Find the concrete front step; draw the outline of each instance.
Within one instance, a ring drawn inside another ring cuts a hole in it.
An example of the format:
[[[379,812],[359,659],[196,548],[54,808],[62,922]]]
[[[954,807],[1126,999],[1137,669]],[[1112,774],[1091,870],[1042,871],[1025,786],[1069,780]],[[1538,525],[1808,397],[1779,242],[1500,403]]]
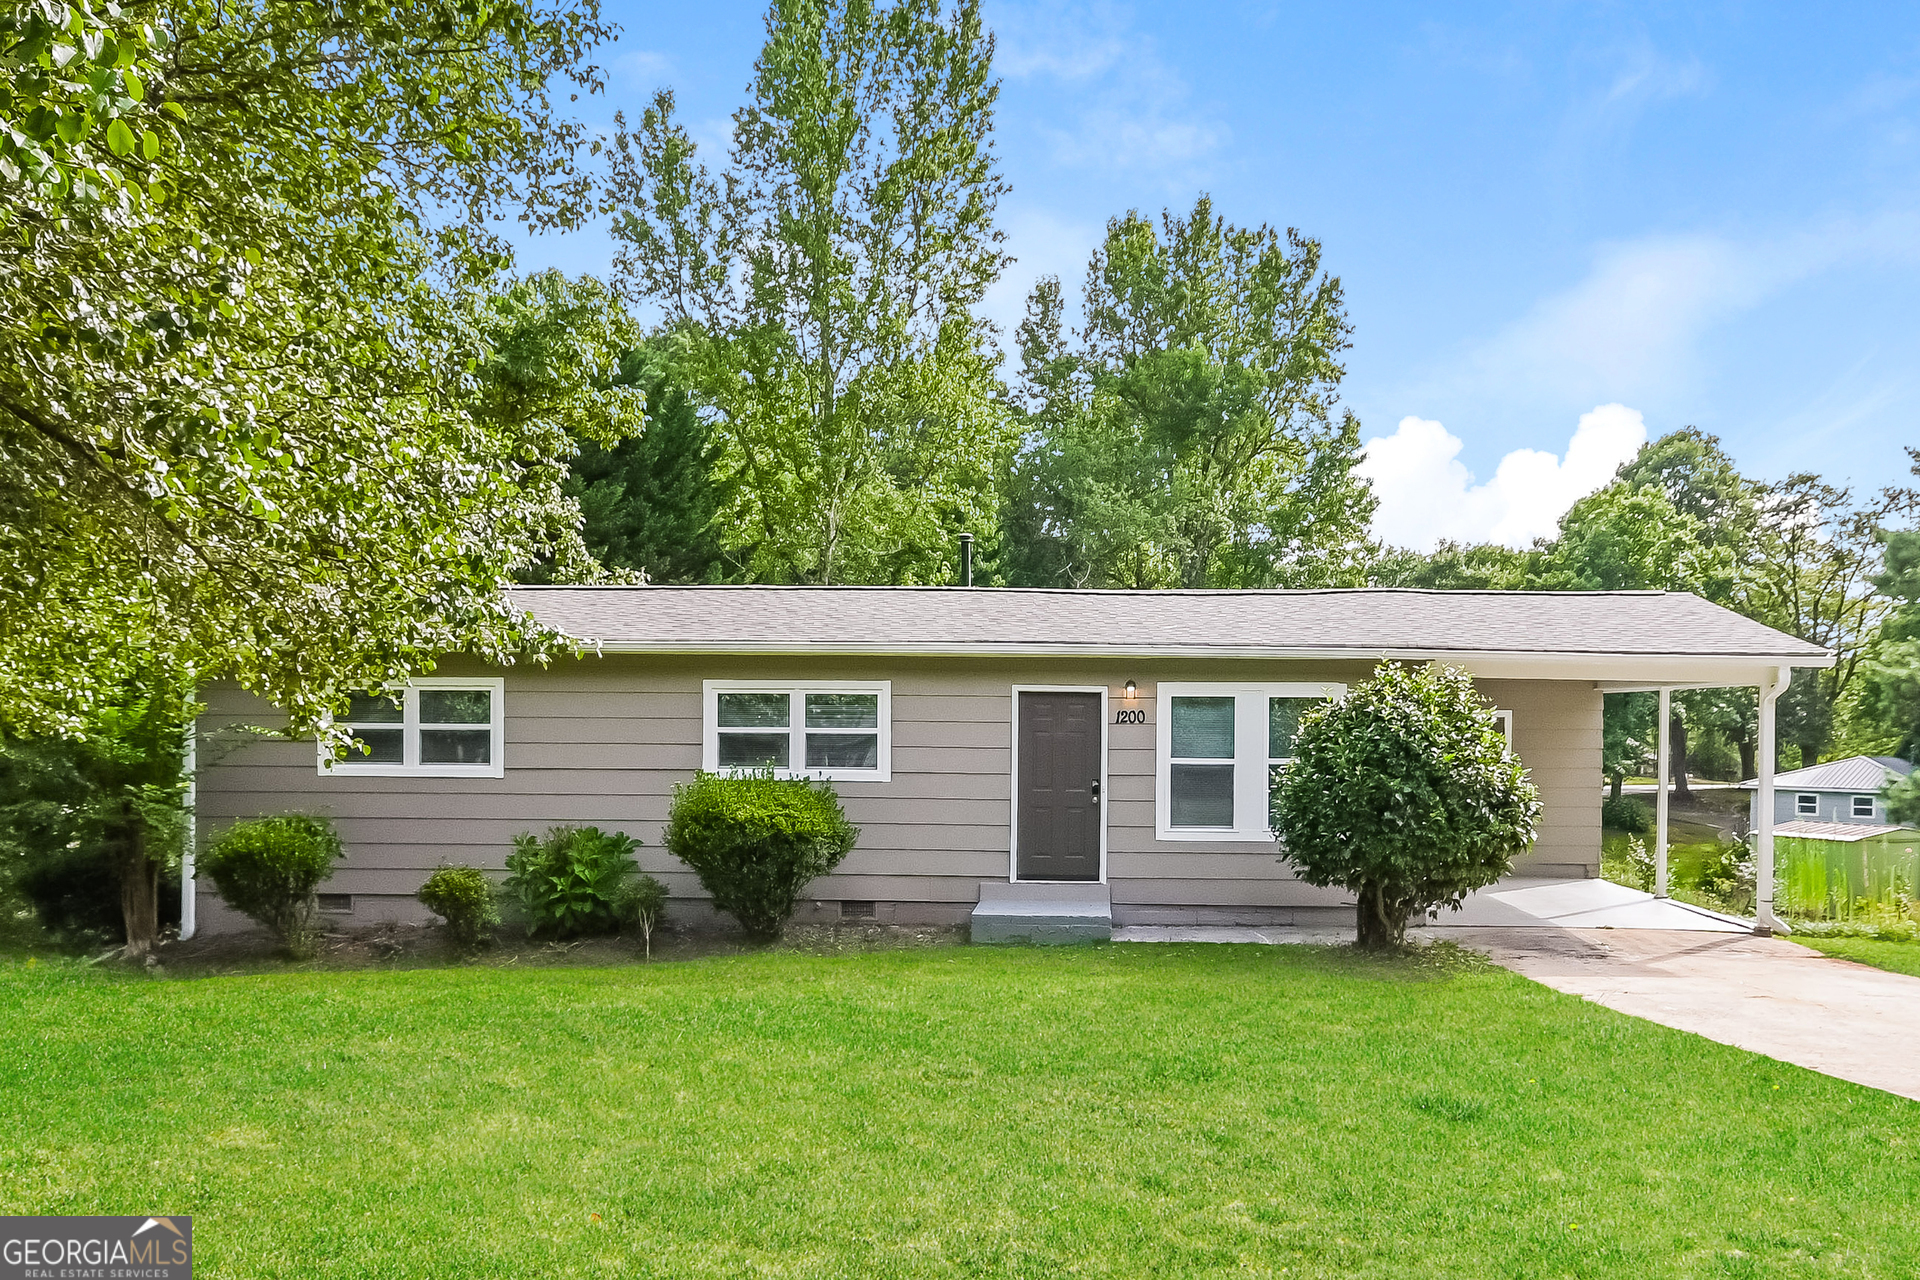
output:
[[[1028,942],[1038,944],[1064,944],[1111,940],[1113,928],[1110,892],[1108,885],[1084,883],[1015,883],[992,881],[981,883],[979,902],[971,915],[971,938],[974,943]]]

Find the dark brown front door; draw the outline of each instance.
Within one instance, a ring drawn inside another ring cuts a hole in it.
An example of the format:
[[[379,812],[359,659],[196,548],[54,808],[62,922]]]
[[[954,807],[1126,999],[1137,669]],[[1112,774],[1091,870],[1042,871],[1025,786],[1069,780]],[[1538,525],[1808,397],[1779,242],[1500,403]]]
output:
[[[1100,871],[1101,698],[1095,693],[1023,692],[1019,694],[1017,785],[1017,863],[1020,880],[1099,880]]]

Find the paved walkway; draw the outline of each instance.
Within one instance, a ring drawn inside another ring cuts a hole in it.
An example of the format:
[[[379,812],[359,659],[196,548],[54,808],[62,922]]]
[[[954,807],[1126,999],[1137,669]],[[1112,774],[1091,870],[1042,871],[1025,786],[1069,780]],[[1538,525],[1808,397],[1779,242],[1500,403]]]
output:
[[[1778,937],[1673,930],[1468,928],[1446,935],[1543,984],[1626,1013],[1847,1080],[1920,1100],[1920,980],[1827,956]]]

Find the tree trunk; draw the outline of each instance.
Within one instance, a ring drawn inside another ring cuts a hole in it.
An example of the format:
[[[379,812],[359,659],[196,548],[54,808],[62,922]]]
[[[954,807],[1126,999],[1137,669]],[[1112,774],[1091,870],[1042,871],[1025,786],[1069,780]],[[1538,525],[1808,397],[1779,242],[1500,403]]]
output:
[[[123,923],[126,940],[124,952],[128,957],[137,958],[149,955],[158,939],[158,915],[159,867],[149,858],[144,825],[130,813],[119,842],[120,856],[118,867]]]
[[[1405,943],[1406,913],[1404,909],[1398,910],[1385,899],[1383,886],[1366,884],[1357,896],[1356,911],[1356,943],[1360,948],[1372,950],[1388,950],[1400,948]]]
[[[1739,749],[1741,761],[1741,779],[1745,780],[1757,777],[1757,744],[1751,740],[1742,740],[1737,744]]]
[[[1687,771],[1687,730],[1685,722],[1678,714],[1673,714],[1669,720],[1671,777],[1674,798],[1682,800],[1690,799]]]
[[[1624,770],[1615,770],[1611,776],[1611,798],[1616,801],[1621,799],[1623,786]]]

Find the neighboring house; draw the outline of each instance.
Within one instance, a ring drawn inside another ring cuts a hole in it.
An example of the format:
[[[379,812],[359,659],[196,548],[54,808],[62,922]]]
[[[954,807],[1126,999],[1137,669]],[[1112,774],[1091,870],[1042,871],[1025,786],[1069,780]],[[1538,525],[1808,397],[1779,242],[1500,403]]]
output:
[[[1861,824],[1871,826],[1889,826],[1882,789],[1912,772],[1913,764],[1896,757],[1855,756],[1778,774],[1775,778],[1773,819],[1777,833],[1786,834],[1783,824]],[[1753,823],[1758,824],[1759,800],[1756,781],[1750,779],[1740,785],[1755,792],[1749,805]]]
[[[802,919],[958,923],[1009,899],[1062,898],[1101,922],[1286,924],[1346,916],[1346,895],[1301,884],[1279,857],[1267,823],[1269,770],[1285,760],[1298,713],[1366,678],[1379,659],[1451,662],[1472,672],[1544,797],[1538,840],[1515,867],[1524,876],[1590,877],[1599,867],[1603,692],[1717,685],[1783,688],[1788,667],[1831,665],[1827,652],[1686,594],[1370,590],[1141,592],[950,588],[648,587],[516,588],[514,602],[587,645],[584,656],[545,667],[496,668],[456,657],[408,688],[401,706],[361,699],[351,724],[372,755],[334,765],[310,743],[228,732],[234,724],[279,725],[273,709],[229,687],[209,690],[196,804],[202,840],[239,817],[298,810],[333,815],[349,851],[321,904],[350,924],[426,917],[410,895],[443,861],[499,868],[514,834],[569,822],[621,829],[642,840],[641,865],[666,883],[681,919],[706,910],[696,878],[659,847],[674,787],[701,769],[768,767],[832,780],[862,838],[840,868],[812,885]],[[232,927],[232,913],[189,888],[208,928]]]

